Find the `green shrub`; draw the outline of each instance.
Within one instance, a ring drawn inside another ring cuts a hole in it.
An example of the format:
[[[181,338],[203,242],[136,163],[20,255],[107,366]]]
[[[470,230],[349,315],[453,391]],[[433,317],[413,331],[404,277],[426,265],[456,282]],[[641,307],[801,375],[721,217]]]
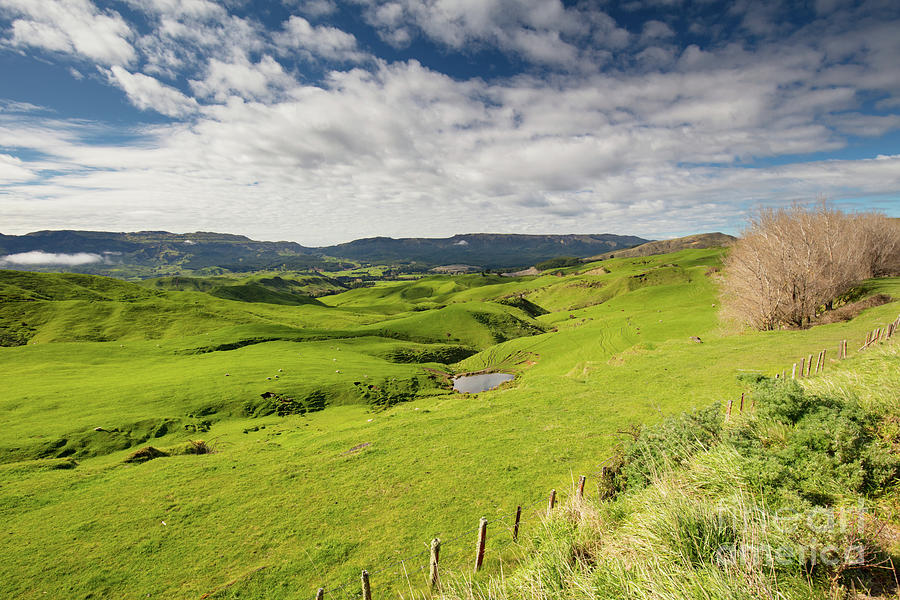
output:
[[[889,444],[877,435],[879,416],[865,410],[854,399],[808,395],[794,381],[776,382],[770,380],[758,383],[754,392],[758,408],[758,416],[730,431],[729,440],[747,460],[748,479],[777,503],[788,505],[828,505],[850,495],[875,493],[883,489],[900,474],[900,458],[892,454]]]
[[[695,454],[716,444],[720,440],[722,424],[722,409],[718,402],[706,408],[684,413],[676,417],[667,418],[657,425],[642,428],[633,443],[628,446],[624,453],[621,475],[620,488],[636,489],[647,486],[659,473],[667,472],[682,465]]]

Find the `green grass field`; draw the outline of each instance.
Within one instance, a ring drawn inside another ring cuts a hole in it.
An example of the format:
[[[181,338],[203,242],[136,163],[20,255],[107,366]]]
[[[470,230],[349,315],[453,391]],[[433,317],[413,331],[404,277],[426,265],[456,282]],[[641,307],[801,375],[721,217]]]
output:
[[[716,280],[723,251],[712,249],[583,265],[536,277],[440,276],[389,282],[293,304],[265,295],[246,297],[208,293],[223,286],[198,282],[139,285],[85,276],[0,272],[0,337],[18,346],[0,348],[3,386],[0,395],[0,596],[22,598],[228,598],[313,597],[317,588],[353,584],[325,597],[353,597],[360,570],[388,568],[372,578],[378,596],[410,589],[401,569],[419,569],[431,537],[449,538],[546,495],[550,488],[569,489],[573,477],[594,470],[621,438],[617,431],[718,400],[739,397],[744,388],[735,376],[747,372],[777,373],[802,357],[828,347],[833,360],[840,340],[849,338],[852,355],[868,331],[898,317],[898,301],[869,309],[852,320],[802,331],[746,332],[720,321]],[[485,370],[514,372],[515,380],[489,392],[462,396],[449,390],[446,373]],[[203,455],[177,454],[136,465],[123,460],[142,445],[175,451],[191,439],[205,439],[216,452]],[[445,545],[441,560],[469,568],[475,534]],[[260,395],[269,392],[294,399],[309,410],[280,417]],[[484,578],[517,562],[515,546],[506,553],[489,553]],[[874,281],[868,289],[900,296],[900,278]],[[414,553],[422,555],[398,565],[391,562]]]

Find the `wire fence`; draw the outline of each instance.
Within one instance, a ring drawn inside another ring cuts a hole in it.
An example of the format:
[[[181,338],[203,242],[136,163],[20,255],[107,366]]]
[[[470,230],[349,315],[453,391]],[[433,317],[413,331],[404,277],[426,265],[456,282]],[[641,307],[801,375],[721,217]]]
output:
[[[790,369],[785,369],[775,375],[775,379],[794,379],[807,378],[825,371],[827,353],[827,349],[823,349],[816,356],[815,365],[813,365],[813,353],[801,358],[799,362],[793,363]],[[861,352],[880,342],[890,340],[900,327],[900,315],[896,320],[883,327],[876,328],[867,333],[864,343],[856,352]],[[844,339],[839,344],[837,354],[839,361],[848,357],[848,340]]]
[[[519,547],[520,526],[541,520],[551,509],[551,494],[556,500],[556,489],[548,495],[542,495],[524,504],[517,505],[515,510],[484,520],[490,534],[488,538],[492,557],[498,557],[502,562],[502,553],[513,546]],[[413,581],[431,567],[430,539],[424,548],[366,570],[369,580],[380,587],[392,587],[400,580],[406,581],[413,589],[418,586],[426,590],[430,582],[424,574],[420,582]],[[468,569],[475,570],[476,554],[476,536],[481,528],[480,524],[451,534],[447,538],[437,537],[440,541],[440,556],[439,567],[442,574],[461,572]],[[332,599],[358,598],[363,595],[361,577],[356,576],[341,583],[319,589],[318,594],[314,590],[309,597],[326,597]],[[586,482],[588,476],[602,476],[604,468],[612,464],[623,444],[619,443],[612,447],[613,454],[597,465],[597,469],[584,476]],[[579,478],[579,485],[584,485]],[[497,525],[504,525],[500,530]]]
[[[517,505],[516,510],[482,521],[491,533],[487,538],[490,542],[493,555],[502,557],[501,553],[512,546],[519,547],[518,536],[520,525],[540,520],[552,509],[556,490],[552,490],[550,496],[543,495],[523,505]],[[367,570],[367,583],[372,580],[379,587],[392,587],[397,581],[404,580],[409,584],[411,595],[416,595],[416,589],[423,590],[428,588],[431,579],[423,572],[431,569],[433,558],[430,540],[422,548],[377,566],[374,570]],[[482,522],[476,526],[457,532],[444,539],[438,535],[440,552],[439,569],[443,574],[460,572],[465,569],[476,570],[477,547],[465,545],[476,541],[476,535],[482,532]],[[360,576],[356,576],[341,583],[311,591],[308,597],[336,599],[361,598],[369,600]],[[602,484],[608,468],[617,460],[621,460],[624,443],[617,443],[610,450],[611,454],[592,471],[579,478],[575,493],[580,495],[589,476],[598,478],[598,484]],[[816,367],[812,366],[812,353],[793,365],[791,378],[808,377],[824,371],[826,349],[817,354]],[[878,342],[889,340],[900,327],[900,315],[896,320],[883,328],[877,328],[867,334],[865,342],[859,351],[865,350]],[[847,340],[841,340],[838,351],[838,359],[847,358]],[[507,535],[496,535],[495,526],[505,522]],[[726,420],[731,418],[734,405],[730,399],[726,406]],[[742,393],[738,410],[742,413],[745,409],[746,396]],[[787,369],[775,375],[776,379],[787,379]],[[421,574],[421,582],[414,582]],[[543,505],[546,510],[535,510]]]

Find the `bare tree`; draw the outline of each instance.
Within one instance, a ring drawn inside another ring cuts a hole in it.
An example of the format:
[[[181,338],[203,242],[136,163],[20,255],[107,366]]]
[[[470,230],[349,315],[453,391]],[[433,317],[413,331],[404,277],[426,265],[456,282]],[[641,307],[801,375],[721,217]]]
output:
[[[806,327],[818,311],[831,309],[833,301],[866,277],[885,275],[900,264],[900,230],[895,221],[874,213],[847,215],[821,201],[812,207],[796,204],[787,208],[761,209],[741,238],[734,244],[726,261],[726,277],[723,291],[726,308],[731,315],[752,327],[767,330],[782,326]]]
[[[879,277],[900,274],[900,219],[892,219],[877,213],[864,213],[856,216],[855,232],[858,237],[858,242],[864,250],[867,271],[870,277]]]

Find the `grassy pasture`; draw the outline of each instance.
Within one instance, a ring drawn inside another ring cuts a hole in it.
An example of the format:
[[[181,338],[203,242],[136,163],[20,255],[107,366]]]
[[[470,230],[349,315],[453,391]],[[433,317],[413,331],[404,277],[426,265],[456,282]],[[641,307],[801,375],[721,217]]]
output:
[[[740,332],[719,321],[715,268],[722,257],[719,250],[692,250],[656,257],[610,260],[529,278],[446,276],[387,283],[320,298],[321,305],[293,306],[223,299],[200,291],[155,290],[98,280],[119,291],[103,290],[102,297],[71,297],[70,283],[53,279],[31,284],[0,278],[6,298],[0,307],[4,327],[28,327],[29,345],[0,349],[2,375],[0,452],[0,596],[26,598],[166,597],[275,598],[313,595],[317,587],[355,582],[362,567],[374,570],[424,547],[434,535],[447,539],[476,525],[480,516],[492,518],[545,495],[551,487],[567,490],[573,476],[593,470],[619,439],[617,429],[741,394],[736,375],[749,370],[775,373],[808,354],[851,339],[851,355],[868,330],[897,318],[898,302],[869,309],[851,321],[800,331]],[[486,369],[515,372],[516,380],[488,393],[453,395],[428,373]],[[247,407],[267,391],[300,398],[321,391],[330,406],[304,415],[254,415]],[[419,382],[416,399],[376,412],[360,395],[358,382],[389,382]],[[200,437],[215,446],[214,454],[170,456],[128,465],[123,458],[142,444],[171,449]],[[432,357],[449,346],[476,352],[457,364],[397,362],[406,356]],[[468,565],[474,538],[464,537],[441,551],[447,565]],[[372,580],[379,596],[409,585],[389,570]],[[900,279],[876,281],[871,290],[900,295]],[[62,439],[76,452],[60,459],[44,449]],[[491,534],[485,578],[500,569]],[[548,312],[536,316],[509,302],[521,297]],[[94,427],[121,431],[111,446]],[[139,443],[116,449],[126,432]],[[88,279],[79,294],[101,293]]]

